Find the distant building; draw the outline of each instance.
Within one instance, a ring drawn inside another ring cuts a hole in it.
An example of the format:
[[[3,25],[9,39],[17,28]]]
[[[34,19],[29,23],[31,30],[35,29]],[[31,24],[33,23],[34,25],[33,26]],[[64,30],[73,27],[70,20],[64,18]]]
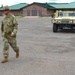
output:
[[[13,14],[19,16],[17,15],[28,16],[52,16],[56,10],[67,10],[74,11],[75,13],[75,2],[67,3],[40,3],[34,2],[30,4],[24,3],[22,3],[10,6],[11,11]],[[2,15],[2,10],[3,10],[1,6],[0,8],[0,15]]]
[[[23,9],[23,16],[49,16],[53,14],[54,12],[54,10],[55,8],[51,6],[46,3],[37,3],[35,2],[27,6]]]
[[[10,6],[10,9],[13,14],[17,16],[19,15],[23,15],[23,8],[24,8],[29,4],[25,3],[22,3],[18,4]],[[0,15],[2,15],[3,8],[1,6],[0,11]]]

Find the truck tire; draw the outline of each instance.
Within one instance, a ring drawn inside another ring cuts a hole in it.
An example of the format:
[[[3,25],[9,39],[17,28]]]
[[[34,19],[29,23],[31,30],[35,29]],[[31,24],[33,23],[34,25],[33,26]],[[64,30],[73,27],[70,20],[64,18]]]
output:
[[[57,32],[58,28],[56,24],[53,24],[53,32]]]

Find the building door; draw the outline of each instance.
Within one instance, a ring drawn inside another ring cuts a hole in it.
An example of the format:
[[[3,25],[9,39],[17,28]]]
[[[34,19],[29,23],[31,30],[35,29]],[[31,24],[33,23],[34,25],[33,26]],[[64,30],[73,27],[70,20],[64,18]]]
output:
[[[39,12],[39,16],[42,16],[42,10],[40,8]]]
[[[32,16],[37,16],[37,10],[38,9],[34,8],[32,10]]]
[[[30,10],[27,10],[27,16],[30,16]]]

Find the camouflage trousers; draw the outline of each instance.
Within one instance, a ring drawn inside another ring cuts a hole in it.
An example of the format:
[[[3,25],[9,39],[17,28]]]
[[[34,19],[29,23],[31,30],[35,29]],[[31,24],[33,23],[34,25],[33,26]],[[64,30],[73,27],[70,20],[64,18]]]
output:
[[[16,38],[13,38],[10,40],[6,38],[3,39],[4,43],[3,54],[3,55],[5,58],[9,56],[9,44],[15,52],[18,52],[19,50],[19,46],[18,48]]]

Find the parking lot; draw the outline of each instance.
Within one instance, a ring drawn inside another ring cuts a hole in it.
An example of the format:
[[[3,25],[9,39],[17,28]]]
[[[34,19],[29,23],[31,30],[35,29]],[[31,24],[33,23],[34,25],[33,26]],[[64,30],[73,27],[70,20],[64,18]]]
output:
[[[68,30],[58,31],[57,33],[53,33],[52,28],[51,18],[21,18],[17,19],[19,25],[18,25],[17,42],[20,49],[20,57],[18,59],[15,57],[15,53],[10,46],[9,55],[9,62],[5,63],[4,64],[0,63],[0,74],[3,75],[75,75],[75,32],[70,30]],[[0,33],[0,62],[3,58],[2,53],[3,43],[2,38]],[[0,22],[2,19],[3,18],[0,18]]]

